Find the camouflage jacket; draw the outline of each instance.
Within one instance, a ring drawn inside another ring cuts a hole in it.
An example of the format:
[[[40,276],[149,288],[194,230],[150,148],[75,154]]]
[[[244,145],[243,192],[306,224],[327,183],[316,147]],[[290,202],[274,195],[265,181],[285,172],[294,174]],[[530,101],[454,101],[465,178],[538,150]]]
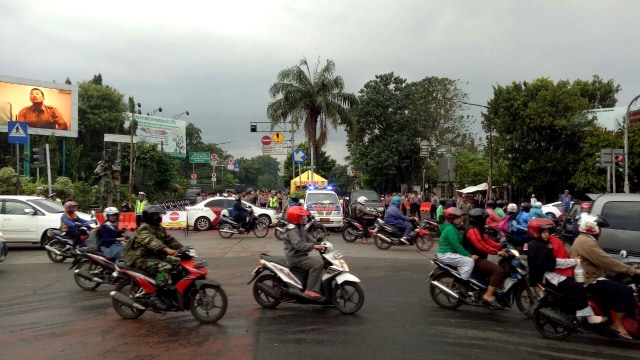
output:
[[[128,242],[123,252],[123,257],[125,261],[129,266],[140,267],[143,259],[157,259],[162,260],[166,258],[166,254],[162,249],[166,247],[177,250],[182,249],[182,244],[176,240],[173,236],[169,234],[163,226],[154,227],[147,224],[142,224],[136,231],[134,238]]]

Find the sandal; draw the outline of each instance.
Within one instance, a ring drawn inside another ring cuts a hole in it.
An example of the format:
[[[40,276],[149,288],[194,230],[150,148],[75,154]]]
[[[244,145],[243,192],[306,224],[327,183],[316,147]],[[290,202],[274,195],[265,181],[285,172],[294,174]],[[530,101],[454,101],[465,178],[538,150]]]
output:
[[[495,299],[490,301],[491,300],[488,300],[483,297],[482,300],[485,304],[487,304],[492,308],[498,309],[502,309],[503,308]]]
[[[625,331],[625,333],[623,333],[619,331],[612,327],[611,328],[618,337],[625,340],[633,340],[633,337]]]

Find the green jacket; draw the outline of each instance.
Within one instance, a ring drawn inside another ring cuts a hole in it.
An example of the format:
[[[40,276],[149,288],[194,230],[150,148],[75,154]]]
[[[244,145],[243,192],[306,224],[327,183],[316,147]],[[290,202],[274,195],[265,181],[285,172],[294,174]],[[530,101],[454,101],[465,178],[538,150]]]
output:
[[[499,218],[501,219],[505,217],[506,215],[503,210],[502,208],[496,207],[494,210],[494,211]]]
[[[441,234],[439,240],[439,244],[437,253],[457,253],[466,256],[470,257],[471,255],[462,245],[463,238],[463,234],[458,230],[454,224],[447,222],[445,222],[439,226]]]
[[[173,236],[169,234],[163,226],[155,227],[145,223],[140,226],[136,231],[135,236],[128,242],[123,251],[123,258],[128,265],[139,268],[143,263],[143,259],[153,259],[164,260],[167,254],[162,250],[166,247],[177,250],[182,249],[182,244],[176,240]]]

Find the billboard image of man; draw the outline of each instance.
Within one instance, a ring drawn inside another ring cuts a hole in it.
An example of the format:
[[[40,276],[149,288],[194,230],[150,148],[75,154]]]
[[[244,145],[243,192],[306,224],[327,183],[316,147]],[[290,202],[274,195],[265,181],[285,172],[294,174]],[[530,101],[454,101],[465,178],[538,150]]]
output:
[[[68,130],[68,126],[67,123],[56,107],[44,104],[45,96],[43,91],[38,88],[31,88],[29,98],[32,104],[31,106],[24,107],[18,114],[17,121],[23,122],[27,122],[28,126],[38,128],[62,130]]]

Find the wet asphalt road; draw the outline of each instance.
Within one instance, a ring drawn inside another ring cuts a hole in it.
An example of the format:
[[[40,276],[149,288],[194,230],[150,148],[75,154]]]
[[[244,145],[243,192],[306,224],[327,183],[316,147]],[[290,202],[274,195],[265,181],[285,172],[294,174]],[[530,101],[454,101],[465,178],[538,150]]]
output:
[[[640,345],[587,335],[573,336],[564,342],[541,339],[529,321],[515,311],[496,311],[466,307],[451,311],[438,308],[430,299],[425,281],[431,267],[428,260],[435,250],[423,253],[411,248],[393,248],[387,251],[377,250],[374,245],[347,244],[334,233],[329,239],[345,256],[354,274],[361,278],[366,300],[363,308],[355,315],[343,315],[331,308],[283,304],[274,310],[262,309],[256,304],[246,283],[257,263],[256,255],[262,252],[282,255],[282,244],[270,235],[263,239],[247,236],[220,239],[215,232],[189,233],[176,232],[176,237],[184,244],[193,245],[209,263],[210,277],[220,281],[229,298],[229,307],[225,316],[215,325],[200,325],[189,312],[161,314],[148,312],[136,320],[123,320],[113,311],[108,293],[114,287],[105,285],[94,291],[85,291],[77,287],[69,270],[70,260],[60,264],[51,263],[41,249],[11,246],[7,261],[0,264],[0,359],[181,359],[411,359],[615,359],[640,358]]]

